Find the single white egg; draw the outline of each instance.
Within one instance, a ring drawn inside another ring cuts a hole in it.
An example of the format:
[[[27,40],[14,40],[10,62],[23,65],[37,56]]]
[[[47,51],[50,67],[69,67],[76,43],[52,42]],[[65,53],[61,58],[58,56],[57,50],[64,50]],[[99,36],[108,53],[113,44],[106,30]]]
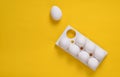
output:
[[[95,47],[95,44],[91,43],[93,42],[88,41],[85,46],[85,50],[89,53],[93,53],[95,49],[96,45]]]
[[[94,56],[100,61],[102,61],[104,57],[105,57],[107,53],[102,49],[100,48],[96,48],[95,51]]]
[[[60,20],[62,16],[62,12],[60,8],[57,6],[52,6],[51,11],[51,15],[52,19],[56,21]]]
[[[86,64],[87,63],[89,58],[90,58],[89,54],[85,51],[81,51],[78,55],[78,57],[80,60],[81,61]]]
[[[63,49],[67,49],[69,47],[70,43],[69,39],[65,37],[64,37],[60,39],[59,44]]]
[[[98,68],[99,63],[97,59],[92,57],[88,60],[88,65],[91,69],[96,70],[97,66]]]
[[[68,49],[69,52],[73,55],[77,56],[80,51],[80,49],[77,45],[73,44],[70,44],[69,48]]]
[[[77,36],[77,37],[75,41],[75,42],[78,46],[83,47],[85,45],[86,41],[85,37],[81,36]]]

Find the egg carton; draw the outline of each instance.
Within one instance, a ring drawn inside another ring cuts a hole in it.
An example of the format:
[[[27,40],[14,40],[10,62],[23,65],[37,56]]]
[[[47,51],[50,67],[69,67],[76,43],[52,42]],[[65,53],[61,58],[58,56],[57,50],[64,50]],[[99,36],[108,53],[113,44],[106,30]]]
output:
[[[107,52],[103,49],[94,43],[89,39],[73,28],[69,25],[65,30],[57,41],[56,44],[58,46],[64,50],[68,53],[70,54],[77,59],[90,68],[95,71],[100,64],[103,60],[107,54]],[[68,37],[67,32],[71,30],[75,32],[75,36],[72,38]]]

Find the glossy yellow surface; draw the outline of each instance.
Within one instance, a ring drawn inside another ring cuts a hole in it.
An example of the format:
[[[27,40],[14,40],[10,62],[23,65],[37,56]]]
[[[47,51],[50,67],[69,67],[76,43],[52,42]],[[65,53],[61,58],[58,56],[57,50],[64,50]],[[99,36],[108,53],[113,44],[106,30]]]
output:
[[[0,77],[120,77],[120,0],[1,0],[0,3]],[[55,46],[55,43],[59,37],[66,27],[69,24],[87,37],[89,38],[106,50],[108,53],[108,55],[97,70],[97,71],[93,72],[88,68],[68,54],[66,53],[58,47]],[[50,10],[53,5],[57,5],[62,9],[63,15],[62,19],[58,22],[54,22],[50,17]]]

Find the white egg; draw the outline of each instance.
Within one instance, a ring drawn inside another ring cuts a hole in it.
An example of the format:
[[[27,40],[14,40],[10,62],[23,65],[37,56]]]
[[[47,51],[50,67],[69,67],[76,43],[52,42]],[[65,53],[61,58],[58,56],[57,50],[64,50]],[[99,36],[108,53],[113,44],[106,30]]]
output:
[[[95,44],[91,43],[93,42],[88,41],[85,46],[85,50],[89,53],[93,53],[95,49]]]
[[[63,49],[67,49],[69,47],[70,43],[69,39],[65,37],[64,37],[60,39],[59,44]]]
[[[62,12],[60,8],[57,6],[52,6],[51,11],[51,15],[52,19],[56,21],[60,20],[62,16]]]
[[[73,44],[70,44],[69,48],[68,49],[69,52],[73,55],[77,56],[80,51],[80,49],[77,45]]]
[[[78,57],[82,62],[86,64],[87,63],[90,56],[89,55],[86,51],[81,51],[78,55]]]
[[[97,66],[98,68],[99,63],[97,59],[92,57],[88,60],[88,65],[91,69],[96,70]]]
[[[86,41],[85,37],[81,36],[77,36],[76,41],[75,39],[75,43],[79,46],[84,46],[86,42]]]
[[[100,48],[96,48],[95,51],[94,56],[100,61],[102,61],[104,57],[105,57],[107,53],[102,49]]]

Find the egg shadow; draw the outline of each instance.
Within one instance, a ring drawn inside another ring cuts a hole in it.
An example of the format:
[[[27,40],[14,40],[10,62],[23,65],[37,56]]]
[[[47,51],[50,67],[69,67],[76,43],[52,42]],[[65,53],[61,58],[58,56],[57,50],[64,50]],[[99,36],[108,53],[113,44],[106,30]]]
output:
[[[61,20],[61,19],[57,21],[53,20],[52,16],[51,18],[51,14],[50,12],[49,17],[50,22],[54,25],[58,24]]]
[[[91,77],[94,76],[97,70],[95,71],[93,71],[88,67],[78,60],[76,59],[72,56],[59,47],[55,45],[54,47],[56,51],[56,52],[61,59],[66,59],[67,64],[68,64],[73,67],[74,65],[74,69],[75,67],[78,72],[82,71],[86,73],[87,77]]]

